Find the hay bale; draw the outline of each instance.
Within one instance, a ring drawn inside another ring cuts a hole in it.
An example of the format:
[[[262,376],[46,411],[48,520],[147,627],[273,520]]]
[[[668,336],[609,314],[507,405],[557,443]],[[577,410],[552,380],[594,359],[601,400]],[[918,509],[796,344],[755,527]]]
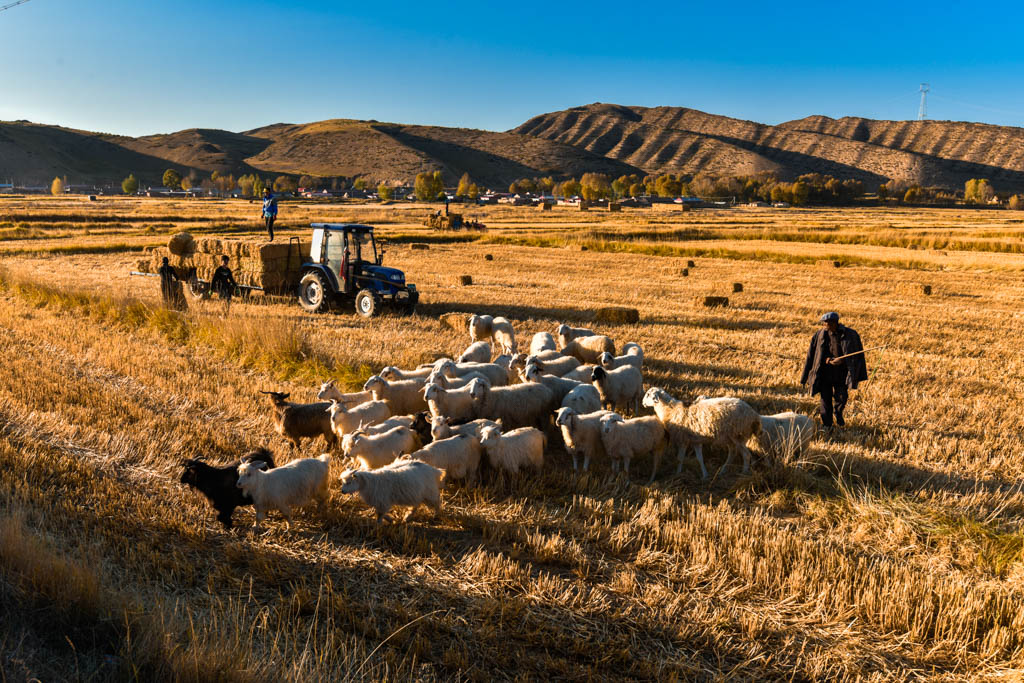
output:
[[[441,324],[451,329],[461,333],[466,333],[468,330],[468,326],[471,315],[467,313],[455,312],[451,312],[440,315],[439,320]]]
[[[484,258],[488,261],[492,261],[494,260],[494,256],[491,254],[485,254]]]
[[[932,286],[930,285],[926,284],[921,287],[923,295],[931,295],[932,293]]]
[[[702,305],[709,308],[716,307],[727,307],[729,302],[728,297],[720,296],[705,296],[702,301]]]
[[[622,212],[622,204],[615,202],[609,202],[608,207],[609,212]]]
[[[696,265],[694,260],[687,260],[687,266],[688,268],[692,268]]]
[[[423,243],[410,243],[410,249],[415,250],[429,250],[430,247],[429,244]]]
[[[818,260],[816,263],[818,266],[840,268],[841,266],[841,261],[825,260]]]
[[[689,273],[689,269],[687,268],[682,268],[679,272],[680,276],[684,277],[688,277]]]
[[[733,286],[733,292],[736,293],[743,292],[743,285],[744,284],[736,282],[738,283],[733,283],[732,288]]]
[[[580,200],[579,205],[579,210],[582,211],[586,211],[590,208],[586,200]]]
[[[139,260],[137,263],[137,272],[141,272],[146,273],[150,272],[150,264],[149,260]]]
[[[455,277],[455,284],[461,286],[469,286],[473,284],[471,275],[459,275]]]
[[[191,234],[187,232],[182,232],[176,234],[171,237],[168,243],[168,249],[170,253],[176,256],[190,256],[196,252],[196,244]]]
[[[551,211],[553,206],[551,203],[545,202],[541,202],[538,206],[539,210],[542,211]]]
[[[639,314],[638,309],[621,307],[606,307],[595,310],[595,321],[604,323],[617,324],[633,324],[639,322]]]

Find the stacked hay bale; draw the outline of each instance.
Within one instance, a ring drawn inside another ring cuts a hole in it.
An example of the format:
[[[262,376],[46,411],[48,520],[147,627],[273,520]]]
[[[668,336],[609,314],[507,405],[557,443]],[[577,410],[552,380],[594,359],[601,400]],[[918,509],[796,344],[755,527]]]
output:
[[[261,288],[268,294],[282,294],[297,287],[301,274],[301,262],[310,256],[310,242],[300,242],[298,251],[293,244],[285,242],[273,243],[215,238],[202,238],[195,240],[187,233],[181,233],[172,237],[168,247],[151,248],[148,252],[146,261],[138,263],[141,271],[155,273],[160,267],[163,257],[167,257],[180,278],[186,279],[194,272],[199,279],[209,282],[223,255],[229,256],[229,265],[238,284]]]

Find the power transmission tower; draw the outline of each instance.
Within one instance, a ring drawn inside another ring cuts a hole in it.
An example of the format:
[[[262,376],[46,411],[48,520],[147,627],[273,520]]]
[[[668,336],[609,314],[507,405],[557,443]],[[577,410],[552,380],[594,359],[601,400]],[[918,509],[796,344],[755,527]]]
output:
[[[918,120],[922,121],[927,119],[927,107],[926,98],[927,94],[930,90],[930,85],[927,83],[921,83],[920,86],[921,100],[919,109]]]
[[[29,2],[29,0],[19,0],[0,6],[0,11],[3,11],[25,3]]]

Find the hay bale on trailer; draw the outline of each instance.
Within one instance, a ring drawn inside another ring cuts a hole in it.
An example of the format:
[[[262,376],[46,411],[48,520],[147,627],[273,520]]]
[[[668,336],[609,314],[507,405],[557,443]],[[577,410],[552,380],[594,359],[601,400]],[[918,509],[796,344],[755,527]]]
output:
[[[190,233],[186,232],[182,232],[176,234],[171,237],[168,243],[168,249],[172,255],[182,257],[190,257],[196,250],[196,243]]]
[[[261,288],[268,294],[282,294],[297,288],[301,274],[301,263],[310,256],[310,242],[266,243],[262,242],[211,238],[204,238],[198,241],[193,241],[194,251],[187,256],[173,253],[170,248],[155,248],[148,252],[149,256],[146,272],[157,272],[165,255],[180,278],[187,279],[195,275],[199,280],[210,281],[223,255],[227,255],[236,281],[241,285]]]
[[[624,307],[604,307],[595,310],[595,321],[604,323],[615,324],[634,324],[639,322],[639,313],[637,309]]]

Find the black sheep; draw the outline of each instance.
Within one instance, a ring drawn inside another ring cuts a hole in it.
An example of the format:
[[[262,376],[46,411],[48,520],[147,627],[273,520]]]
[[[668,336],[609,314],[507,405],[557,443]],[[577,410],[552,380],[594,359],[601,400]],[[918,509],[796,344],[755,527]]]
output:
[[[232,514],[235,508],[241,506],[252,505],[253,501],[237,487],[238,475],[237,471],[239,464],[246,462],[263,461],[269,469],[275,466],[271,452],[264,447],[243,455],[240,460],[225,466],[211,466],[197,458],[183,461],[184,469],[180,479],[181,483],[196,489],[206,497],[218,512],[218,519],[226,529],[232,529]]]
[[[432,442],[431,425],[430,413],[427,411],[422,411],[415,414],[413,423],[410,428],[419,436],[421,444],[425,445]]]

